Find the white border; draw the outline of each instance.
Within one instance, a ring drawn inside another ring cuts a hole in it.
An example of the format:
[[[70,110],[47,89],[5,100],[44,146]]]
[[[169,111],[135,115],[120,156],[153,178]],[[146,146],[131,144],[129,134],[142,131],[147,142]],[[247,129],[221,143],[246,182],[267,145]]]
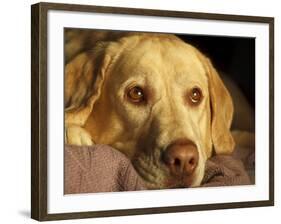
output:
[[[268,200],[269,193],[269,104],[269,24],[256,23],[215,21],[195,19],[172,18],[140,16],[109,14],[76,12],[48,11],[48,18],[48,213],[59,213],[139,208],[219,203],[264,200]],[[63,27],[91,28],[102,29],[146,31],[211,35],[256,37],[256,100],[256,135],[256,185],[250,186],[245,186],[210,188],[179,189],[151,191],[103,193],[63,196],[63,147],[64,143],[63,120],[63,51]]]

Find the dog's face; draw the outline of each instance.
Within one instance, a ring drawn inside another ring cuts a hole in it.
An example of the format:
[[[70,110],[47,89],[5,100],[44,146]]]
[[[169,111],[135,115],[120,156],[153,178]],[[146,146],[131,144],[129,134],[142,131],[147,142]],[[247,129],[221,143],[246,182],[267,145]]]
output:
[[[137,35],[124,38],[118,42],[101,47],[101,59],[91,59],[92,55],[87,57],[90,61],[88,71],[100,73],[100,80],[95,80],[94,100],[89,98],[91,111],[85,122],[85,128],[90,134],[95,143],[102,144],[107,144],[121,151],[131,159],[137,171],[146,182],[149,188],[164,188],[198,186],[203,178],[206,160],[212,153],[213,143],[219,153],[231,151],[233,147],[233,141],[228,129],[231,121],[232,113],[232,105],[230,97],[209,61],[194,48],[173,36],[167,35]],[[93,64],[99,60],[102,69],[98,69]]]

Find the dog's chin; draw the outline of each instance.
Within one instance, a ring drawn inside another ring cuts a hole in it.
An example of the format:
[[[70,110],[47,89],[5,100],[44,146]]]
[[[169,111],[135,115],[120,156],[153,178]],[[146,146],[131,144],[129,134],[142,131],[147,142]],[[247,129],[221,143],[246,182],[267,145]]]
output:
[[[187,188],[192,187],[192,185],[194,177],[192,176],[183,176],[179,177],[171,177],[167,179],[166,186],[168,188]]]
[[[172,176],[164,171],[158,171],[158,173],[162,173],[162,178],[153,178],[154,175],[148,172],[145,172],[143,168],[137,167],[136,166],[136,170],[146,186],[147,189],[151,190],[168,189],[183,188],[187,188],[196,187],[200,185],[201,181],[196,177],[194,175],[190,176]]]
[[[188,177],[189,178],[184,178],[180,179],[171,177],[169,178],[167,178],[166,181],[159,183],[148,181],[144,179],[143,179],[146,186],[149,190],[164,189],[168,189],[185,188],[197,187],[200,185],[195,182],[197,181],[193,181]]]

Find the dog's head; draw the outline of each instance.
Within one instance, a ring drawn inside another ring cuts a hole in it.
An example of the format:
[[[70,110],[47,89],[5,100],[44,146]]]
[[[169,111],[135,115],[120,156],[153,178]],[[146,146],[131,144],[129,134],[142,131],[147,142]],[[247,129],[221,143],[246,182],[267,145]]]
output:
[[[218,154],[231,152],[234,147],[234,142],[229,130],[233,113],[233,107],[231,97],[209,59],[208,59],[195,48],[172,35],[150,34],[139,34],[126,36],[115,42],[101,42],[91,51],[80,54],[66,66],[66,87],[65,100],[68,114],[66,118],[70,122],[76,122],[83,126],[91,135],[95,143],[111,145],[125,154],[131,159],[136,169],[150,188],[164,188],[198,186],[203,178],[206,159],[211,156],[213,149]]]

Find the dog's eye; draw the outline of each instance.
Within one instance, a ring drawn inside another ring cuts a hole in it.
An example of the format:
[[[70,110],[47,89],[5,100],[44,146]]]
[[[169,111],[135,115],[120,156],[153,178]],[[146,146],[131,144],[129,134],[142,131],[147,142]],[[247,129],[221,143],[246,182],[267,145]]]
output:
[[[145,99],[144,91],[141,87],[137,86],[136,86],[129,88],[127,92],[127,97],[131,102],[135,103],[139,103],[144,101]]]
[[[201,89],[197,87],[194,87],[190,90],[189,95],[189,102],[193,105],[198,105],[202,100],[202,93]]]

